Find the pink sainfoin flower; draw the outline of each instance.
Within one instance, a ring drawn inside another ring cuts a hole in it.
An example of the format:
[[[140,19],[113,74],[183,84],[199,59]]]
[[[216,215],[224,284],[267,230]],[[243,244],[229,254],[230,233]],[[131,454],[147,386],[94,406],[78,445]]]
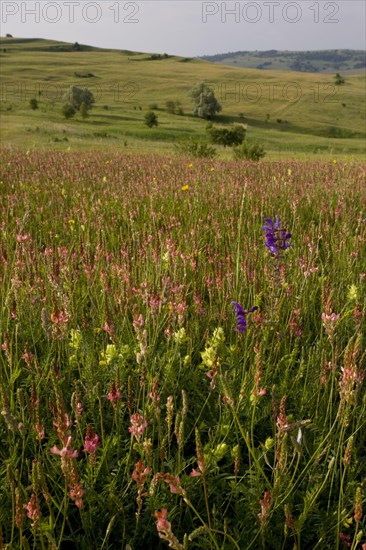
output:
[[[135,469],[132,475],[132,479],[136,482],[138,490],[138,494],[136,500],[138,506],[138,510],[136,514],[137,518],[139,518],[141,512],[142,504],[142,496],[147,496],[148,493],[143,493],[143,489],[146,481],[147,476],[151,473],[151,468],[145,467],[141,459],[135,464]]]
[[[260,347],[256,342],[254,349],[256,355],[255,366],[255,370],[254,377],[255,387],[252,393],[253,397],[261,397],[266,395],[266,388],[262,387],[261,388],[262,370],[262,359]]]
[[[329,308],[326,308],[326,312],[323,312],[321,316],[323,326],[328,337],[331,342],[333,339],[335,327],[335,326],[340,317],[340,314],[333,313]]]
[[[168,473],[158,473],[154,475],[153,482],[155,485],[160,480],[165,482],[165,483],[169,484],[169,489],[171,493],[179,495],[186,499],[186,491],[182,488],[179,476],[174,476]]]
[[[349,534],[345,536],[343,532],[340,532],[339,535],[340,540],[343,547],[347,548],[351,548],[352,544],[351,542],[351,538]]]
[[[23,505],[23,506],[27,513],[27,517],[32,520],[32,527],[36,524],[40,517],[40,510],[38,501],[37,497],[35,493],[32,493],[31,497],[28,503]]]
[[[277,423],[278,433],[281,433],[290,429],[291,425],[288,421],[288,419],[286,415],[286,411],[285,409],[287,396],[283,396],[281,399],[280,406],[280,413],[278,417],[277,418]]]
[[[163,508],[159,511],[155,512],[154,516],[157,520],[156,525],[159,537],[164,540],[168,542],[169,547],[178,550],[184,550],[184,546],[180,544],[178,540],[175,536],[172,531],[171,523],[167,519],[167,508]]]
[[[87,428],[86,436],[85,436],[83,452],[88,454],[90,463],[95,465],[96,453],[97,449],[99,445],[99,435],[93,432],[93,431],[90,425],[88,425]]]
[[[104,331],[112,338],[115,332],[115,327],[113,323],[111,323],[105,322],[104,326],[103,327],[103,331]]]
[[[268,517],[272,501],[271,495],[269,491],[265,491],[263,497],[259,502],[259,503],[261,507],[261,511],[258,515],[262,527],[266,524]]]
[[[355,340],[351,340],[346,349],[344,355],[344,365],[341,369],[341,374],[339,382],[339,390],[341,401],[341,406],[345,403],[353,403],[356,393],[363,383],[365,372],[358,364],[360,351],[362,346],[361,339],[361,335]]]
[[[84,490],[80,482],[77,482],[73,484],[74,485],[69,484],[69,488],[70,488],[69,494],[71,499],[74,500],[76,506],[80,509],[83,507],[83,500]]]
[[[118,401],[122,399],[122,395],[120,390],[117,387],[117,385],[115,381],[113,381],[108,394],[107,393],[107,398],[111,403],[113,407],[115,407],[117,402]]]
[[[68,436],[65,446],[61,449],[57,449],[56,445],[51,448],[50,451],[53,454],[59,455],[60,457],[75,458],[78,456],[78,452],[79,451],[70,449],[71,442],[72,438],[71,436]]]
[[[143,434],[148,425],[147,421],[145,419],[141,414],[137,413],[134,413],[130,418],[131,426],[128,428],[130,433],[136,438],[138,442],[140,441],[141,437]]]
[[[132,479],[137,483],[138,487],[142,487],[145,483],[146,482],[146,478],[151,472],[151,468],[146,468],[140,458],[140,460],[135,464],[135,469],[133,473],[132,474]]]

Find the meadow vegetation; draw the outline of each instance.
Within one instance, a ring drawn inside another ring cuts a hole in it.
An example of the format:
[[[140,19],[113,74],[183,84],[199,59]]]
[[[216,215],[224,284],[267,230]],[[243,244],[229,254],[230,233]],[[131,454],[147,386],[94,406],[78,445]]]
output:
[[[347,161],[233,161],[100,151],[40,151],[3,146],[1,154],[0,195],[0,308],[1,349],[0,354],[0,546],[9,549],[174,549],[365,550],[366,402],[365,382],[366,272],[365,164]],[[75,132],[50,108],[48,126]],[[12,119],[37,116],[45,106],[35,111],[17,106]],[[116,116],[105,110],[100,123]],[[102,73],[102,68],[92,64],[93,72]]]

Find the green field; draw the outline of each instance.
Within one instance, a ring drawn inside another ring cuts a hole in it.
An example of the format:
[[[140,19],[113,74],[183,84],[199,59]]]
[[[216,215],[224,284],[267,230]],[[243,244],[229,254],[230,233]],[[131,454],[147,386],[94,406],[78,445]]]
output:
[[[247,125],[247,139],[261,143],[267,151],[267,158],[335,158],[346,157],[363,158],[365,147],[365,74],[347,75],[345,85],[334,86],[334,75],[287,72],[232,68],[195,59],[172,57],[154,59],[152,54],[100,49],[83,46],[81,51],[72,51],[72,45],[47,40],[2,38],[0,42],[0,56],[2,68],[1,107],[1,143],[27,148],[86,150],[94,149],[161,152],[172,153],[176,142],[189,138],[204,138],[206,122],[191,115],[192,105],[188,93],[195,84],[204,81],[212,86],[224,110],[216,118],[219,124],[243,123]],[[83,121],[80,115],[66,122],[61,113],[61,107],[65,101],[63,97],[72,84],[90,88],[96,97],[96,104],[89,119]],[[144,114],[152,104],[157,104],[158,128],[148,129],[143,122]],[[185,114],[181,116],[169,114],[166,109],[167,100],[180,101]],[[39,109],[32,112],[28,102],[33,98],[39,99]],[[222,158],[230,158],[231,152],[222,148],[218,152]]]

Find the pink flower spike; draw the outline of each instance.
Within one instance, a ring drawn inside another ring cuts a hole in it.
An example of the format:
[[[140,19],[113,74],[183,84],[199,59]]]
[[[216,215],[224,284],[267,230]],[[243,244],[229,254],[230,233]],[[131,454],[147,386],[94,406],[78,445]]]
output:
[[[148,425],[147,421],[145,419],[141,414],[137,413],[134,413],[130,418],[131,425],[128,429],[131,434],[136,437],[137,440],[139,441],[141,437]]]
[[[171,482],[169,485],[170,492],[176,494],[181,494],[181,491],[180,480],[178,476],[171,478]]]
[[[202,473],[193,468],[192,467],[192,472],[191,470],[190,476],[195,477],[203,476],[202,475]]]
[[[83,452],[88,452],[92,454],[95,454],[99,444],[99,438],[98,434],[90,432],[89,434],[88,432],[85,438]]]
[[[161,511],[157,511],[154,515],[157,520],[157,528],[158,532],[164,532],[169,531],[171,530],[171,526],[170,522],[166,519],[167,517],[167,509],[162,507]]]
[[[62,457],[72,458],[76,458],[78,456],[78,452],[79,451],[70,449],[69,447],[71,443],[72,438],[70,435],[67,440],[66,445],[61,450],[54,446],[50,449],[51,454],[56,454]]]

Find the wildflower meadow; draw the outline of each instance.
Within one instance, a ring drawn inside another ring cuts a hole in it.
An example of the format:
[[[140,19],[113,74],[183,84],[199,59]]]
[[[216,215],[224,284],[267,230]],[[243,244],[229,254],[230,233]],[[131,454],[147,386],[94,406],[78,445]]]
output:
[[[4,147],[1,153],[0,196],[1,365],[0,370],[0,547],[7,549],[114,549],[317,550],[366,549],[366,376],[366,203],[365,164],[348,161],[276,161],[262,162],[210,160],[119,153],[22,151]]]

